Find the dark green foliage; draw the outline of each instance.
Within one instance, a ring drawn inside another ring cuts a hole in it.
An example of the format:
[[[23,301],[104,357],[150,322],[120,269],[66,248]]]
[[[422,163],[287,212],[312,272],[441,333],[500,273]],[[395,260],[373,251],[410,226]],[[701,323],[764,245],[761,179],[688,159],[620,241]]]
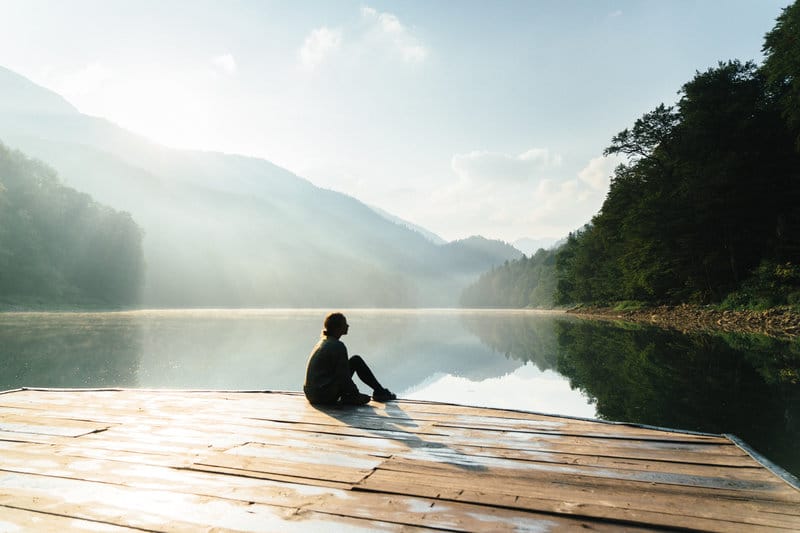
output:
[[[562,321],[557,323],[557,371],[568,377],[573,388],[578,388],[595,401],[599,417],[606,419],[696,430],[715,433],[732,433],[743,438],[761,452],[794,472],[800,471],[800,458],[797,452],[797,439],[800,435],[800,426],[797,422],[800,411],[800,390],[797,386],[797,372],[800,367],[800,344],[752,335],[683,335],[655,328],[635,327],[624,329],[608,323],[588,321]]]
[[[722,303],[721,307],[725,309],[736,309],[747,308],[757,310],[762,310],[777,306],[786,305],[800,306],[800,266],[792,263],[777,263],[765,259],[754,271],[752,275],[742,283],[740,288],[728,295]]]
[[[764,74],[754,64],[731,61],[699,74],[682,88],[682,96],[676,110],[662,106],[638,120],[632,129],[615,136],[605,153],[629,155],[628,163],[617,167],[604,206],[585,229],[571,236],[557,258],[559,279],[556,299],[558,303],[634,300],[650,302],[718,302],[741,284],[763,260],[796,262],[800,257],[800,158],[793,148],[793,138],[782,117],[778,103],[771,97]]]
[[[555,288],[555,251],[540,249],[533,256],[505,262],[502,266],[496,267],[485,273],[474,283],[463,291],[460,304],[466,307],[528,307],[547,308],[552,307]]]
[[[127,213],[120,213],[98,204],[89,196],[62,185],[52,169],[0,144],[0,303],[7,305],[131,305],[137,302],[143,275],[143,267],[140,230]]]
[[[763,48],[766,58],[763,69],[772,92],[778,101],[785,119],[796,135],[797,146],[800,150],[800,2],[796,2],[785,8],[777,20],[776,26],[766,35]]]
[[[622,301],[650,303],[721,302],[734,291],[725,304],[755,308],[800,300],[796,287],[778,283],[766,273],[778,265],[800,264],[800,154],[794,146],[800,147],[800,1],[785,9],[773,30],[767,34],[764,49],[768,57],[761,69],[751,62],[728,61],[698,74],[681,88],[681,97],[676,107],[660,105],[614,137],[604,154],[626,156],[627,162],[616,169],[602,210],[582,229],[572,234],[556,254],[557,286],[554,299],[555,304],[589,303],[606,304]],[[529,279],[537,277],[524,269],[540,269],[539,264],[519,261],[489,272],[463,294],[464,305],[513,306],[543,305],[541,301],[531,304]]]

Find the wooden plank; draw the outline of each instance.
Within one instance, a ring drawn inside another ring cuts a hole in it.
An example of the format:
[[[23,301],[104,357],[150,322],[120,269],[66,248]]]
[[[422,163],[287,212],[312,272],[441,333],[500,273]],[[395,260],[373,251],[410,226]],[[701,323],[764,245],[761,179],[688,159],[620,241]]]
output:
[[[724,438],[718,435],[705,435],[696,433],[648,428],[632,424],[611,423],[606,421],[564,417],[553,415],[501,409],[474,407],[428,402],[404,400],[394,403],[385,404],[387,413],[397,406],[416,420],[431,420],[452,423],[456,421],[468,427],[474,427],[488,421],[497,428],[516,428],[524,429],[537,428],[564,431],[589,430],[593,432],[613,435],[674,436],[691,441],[713,441]]]
[[[679,458],[673,457],[672,455],[642,454],[638,449],[632,454],[624,450],[618,450],[603,445],[594,449],[575,449],[551,448],[544,450],[554,452],[565,451],[588,455],[594,459],[600,454],[626,458],[632,455],[639,458],[650,460],[682,460],[688,462],[697,462],[701,460],[707,460],[715,456],[704,454],[692,457],[688,453]],[[182,433],[191,433],[203,439],[207,438],[207,433],[188,428],[182,429],[171,426],[161,426],[156,429],[152,426],[143,427],[140,425],[133,430],[136,439],[145,438],[155,442],[153,449],[159,448],[172,453],[180,452],[179,447],[169,447],[172,439],[156,439],[155,436],[168,435],[173,436]],[[206,446],[210,445],[215,448],[228,448],[240,443],[230,438],[216,438],[212,443],[197,442],[198,446]],[[220,429],[221,435],[241,435],[243,427],[233,425]],[[750,459],[734,446],[727,446],[731,450],[735,450],[744,461],[734,461],[733,464],[740,466],[747,465],[752,466]],[[252,440],[274,437],[274,435],[259,435],[256,431],[246,436]],[[119,433],[115,433],[113,441],[117,444],[126,438],[122,438]],[[434,441],[452,440],[451,438],[435,438],[427,440]],[[520,441],[507,442],[507,448],[513,449],[514,444]],[[723,460],[714,462],[731,465],[731,461]],[[492,439],[492,444],[499,444],[496,439]],[[468,440],[473,443],[476,439],[472,437]],[[527,452],[516,445],[521,452]],[[121,449],[116,444],[115,449]]]
[[[88,469],[85,464],[75,464],[71,475],[89,476],[88,481],[100,482],[103,486],[123,483],[129,487],[143,489],[168,489],[172,493],[189,493],[201,496],[213,496],[277,506],[400,524],[419,526],[434,525],[457,531],[491,530],[496,531],[536,530],[546,527],[587,527],[588,523],[580,520],[488,507],[481,505],[444,503],[429,499],[409,498],[401,499],[367,493],[354,493],[337,489],[317,490],[271,482],[250,483],[237,477],[218,479],[193,472],[160,468],[144,469],[129,466],[122,469],[111,461]],[[608,524],[598,530],[620,530],[620,526]],[[65,474],[70,465],[63,465]]]
[[[365,469],[351,468],[334,465],[326,465],[323,469],[320,465],[307,462],[308,457],[300,453],[291,453],[287,451],[287,459],[283,460],[278,459],[230,455],[223,453],[206,456],[193,464],[199,467],[218,467],[286,476],[307,479],[317,479],[349,484],[356,483],[371,473],[372,469]]]
[[[262,427],[286,428],[295,431],[302,431],[317,435],[352,436],[372,439],[376,441],[387,439],[407,445],[428,443],[433,444],[460,444],[513,450],[517,449],[532,452],[571,453],[579,455],[625,458],[660,461],[676,461],[689,463],[751,467],[757,464],[740,449],[730,443],[717,446],[705,445],[699,448],[691,444],[648,442],[633,443],[624,441],[609,442],[604,439],[576,437],[561,437],[550,435],[522,439],[517,435],[510,437],[501,434],[488,436],[480,432],[472,431],[464,431],[457,434],[427,433],[420,435],[392,429],[375,429],[366,431],[362,429],[345,426],[335,426],[264,421]]]
[[[489,475],[480,479],[432,475],[424,476],[391,470],[378,469],[373,474],[357,485],[354,489],[463,502],[472,502],[531,511],[581,516],[586,518],[615,520],[633,524],[714,531],[740,531],[746,528],[769,530],[781,529],[796,530],[800,525],[800,518],[795,515],[773,515],[752,509],[755,504],[745,501],[727,503],[716,498],[698,499],[694,497],[676,494],[667,499],[654,498],[639,491],[620,491],[616,487],[576,488],[567,483],[555,481],[534,486],[507,479],[495,480]]]
[[[576,466],[589,468],[614,469],[624,473],[629,471],[709,477],[714,477],[722,479],[774,482],[775,478],[772,474],[754,464],[743,467],[735,467],[667,461],[647,460],[636,459],[629,456],[615,457],[596,455],[581,455],[569,453],[555,453],[537,450],[533,451],[458,445],[450,444],[449,448],[460,455],[550,464]],[[400,457],[404,456],[402,451],[395,454]]]
[[[147,514],[149,510],[122,502],[121,495],[171,507],[162,518],[172,531],[232,527],[232,523],[206,521],[202,513],[184,518],[182,514],[206,506],[242,519],[236,526],[247,531],[249,514],[263,514],[265,524],[294,524],[312,518],[307,524],[320,529],[354,527],[391,530],[424,526],[458,530],[498,530],[593,527],[628,525],[695,528],[724,531],[748,528],[798,529],[800,493],[773,475],[725,438],[509,411],[401,401],[352,409],[317,410],[299,394],[175,391],[60,391],[21,391],[0,395],[0,420],[60,428],[50,434],[0,430],[0,506],[55,516],[63,511],[81,520],[140,527],[153,517],[136,516],[133,524],[124,518],[126,513]],[[99,433],[71,434],[66,428],[107,427]],[[74,502],[65,483],[81,494]]]
[[[448,447],[437,447],[433,448],[416,448],[393,455],[392,463],[401,463],[405,465],[440,465],[451,470],[468,470],[476,472],[492,471],[493,473],[514,472],[518,475],[534,476],[541,472],[550,475],[579,476],[609,479],[621,482],[655,483],[693,487],[749,491],[764,491],[794,493],[785,483],[773,477],[751,476],[705,476],[696,472],[686,473],[663,471],[622,469],[538,461],[526,461],[515,458],[495,457],[484,455],[466,455]]]
[[[34,531],[38,533],[62,533],[66,531],[77,531],[119,533],[128,533],[141,530],[122,526],[114,525],[98,521],[85,520],[36,511],[11,507],[0,505],[0,531],[6,532],[21,531]]]
[[[484,447],[449,443],[448,448],[462,455],[564,464],[603,468],[615,468],[625,471],[630,470],[646,472],[657,472],[737,479],[772,481],[775,477],[752,460],[743,468],[734,468],[711,465],[693,464],[671,461],[661,461],[633,459],[625,455],[621,458],[599,456],[594,454],[605,452],[603,448],[594,449],[592,455],[583,455],[556,453],[539,450],[534,451],[508,448]],[[339,435],[328,433],[299,433],[291,426],[276,429],[264,428],[246,436],[246,440],[272,446],[287,446],[309,450],[334,451],[345,454],[364,453],[380,456],[391,454],[401,455],[410,447],[405,443],[391,440],[351,435]],[[174,427],[150,432],[154,436],[171,433]],[[221,428],[222,433],[234,434],[231,428]],[[195,436],[204,436],[208,433],[197,431]],[[428,443],[432,449],[435,443]],[[186,430],[176,430],[183,434]],[[238,437],[243,437],[240,433],[236,433]]]
[[[76,437],[104,430],[111,426],[107,424],[101,424],[79,420],[51,417],[30,418],[17,415],[4,414],[0,416],[0,431],[11,433],[21,433],[47,435]]]
[[[261,532],[268,531],[297,532],[338,530],[368,533],[375,531],[422,531],[428,529],[373,520],[368,520],[311,511],[298,508],[286,508],[249,502],[197,496],[160,490],[146,490],[80,480],[35,476],[23,474],[6,474],[0,478],[0,505],[26,510],[46,509],[47,513],[86,520],[143,529],[150,531],[193,532],[212,529]],[[70,495],[66,499],[60,495]]]
[[[443,476],[451,479],[478,480],[490,480],[494,483],[517,485],[526,484],[535,487],[554,483],[574,487],[585,487],[591,490],[618,488],[640,493],[658,493],[665,496],[673,494],[688,494],[700,497],[710,496],[740,501],[745,500],[772,502],[797,506],[795,514],[800,515],[800,492],[775,478],[770,483],[750,482],[736,482],[719,485],[713,480],[705,482],[699,481],[698,485],[652,480],[642,480],[620,479],[614,471],[609,471],[608,476],[596,475],[588,475],[579,470],[573,471],[567,468],[537,469],[513,469],[496,467],[489,469],[467,469],[462,466],[439,462],[428,462],[395,456],[381,464],[377,470],[402,472],[424,478],[428,476]]]
[[[381,410],[368,406],[357,408],[298,409],[297,407],[281,410],[270,409],[269,417],[261,415],[257,419],[278,420],[289,422],[327,422],[331,424],[345,424],[356,427],[371,428],[393,425],[413,431],[421,427],[477,429],[487,431],[521,432],[532,434],[584,435],[612,439],[633,439],[717,444],[727,442],[723,437],[653,430],[622,425],[615,425],[598,422],[574,421],[568,420],[559,424],[551,421],[537,421],[527,424],[523,420],[511,419],[499,419],[495,421],[490,418],[464,414],[451,416],[447,418],[423,417],[412,419],[404,412],[400,403],[391,403],[395,406],[391,412],[388,408]]]
[[[185,467],[184,469],[199,473],[220,474],[233,477],[260,480],[272,482],[285,482],[310,487],[320,487],[347,490],[352,490],[354,484],[323,479],[292,476],[292,475],[229,467],[194,463]]]
[[[316,410],[308,407],[301,399],[298,404],[305,409],[300,409],[302,416],[298,417],[296,412],[293,417],[277,412],[276,416],[283,417],[284,421],[293,421],[298,422],[304,420],[319,419],[322,414],[322,419],[337,424],[343,424],[344,422],[333,417],[328,416],[324,413],[320,413]],[[376,417],[369,414],[359,414],[356,409],[351,412],[342,409],[342,416],[351,417],[350,425],[355,425],[355,418],[372,428],[383,426],[394,421],[394,419],[383,417]],[[607,424],[601,424],[595,423],[595,426],[603,427],[605,432],[613,430],[615,426],[610,426]],[[137,414],[142,415],[141,411],[132,412],[132,416]],[[685,435],[678,438],[685,440]],[[297,399],[293,402],[298,405]],[[500,427],[494,427],[495,431]],[[401,418],[396,420],[402,421]]]

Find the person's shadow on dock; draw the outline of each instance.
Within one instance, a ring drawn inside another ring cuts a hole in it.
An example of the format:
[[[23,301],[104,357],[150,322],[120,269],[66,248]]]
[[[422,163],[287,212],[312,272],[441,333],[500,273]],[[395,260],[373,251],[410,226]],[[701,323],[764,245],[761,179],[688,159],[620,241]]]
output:
[[[474,456],[460,452],[441,442],[423,439],[425,435],[437,436],[443,439],[448,437],[445,433],[430,433],[421,431],[420,423],[411,417],[396,403],[388,401],[382,411],[369,404],[362,406],[332,406],[310,405],[315,409],[351,427],[365,430],[377,437],[396,441],[408,447],[408,452],[397,454],[407,459],[436,463],[445,463],[465,470],[479,472],[489,470],[486,466],[475,461]]]

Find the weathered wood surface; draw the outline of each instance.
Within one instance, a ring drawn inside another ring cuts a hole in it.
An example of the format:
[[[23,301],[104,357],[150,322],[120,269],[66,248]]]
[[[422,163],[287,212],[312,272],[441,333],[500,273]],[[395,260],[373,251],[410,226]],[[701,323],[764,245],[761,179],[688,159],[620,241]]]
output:
[[[725,437],[692,434],[511,411],[407,401],[350,408],[314,409],[297,393],[112,390],[25,390],[0,393],[0,531],[26,530],[159,531],[231,530],[236,531],[404,531],[425,530],[466,531],[539,531],[586,528],[609,531],[672,528],[715,531],[800,530],[800,492],[760,464]]]

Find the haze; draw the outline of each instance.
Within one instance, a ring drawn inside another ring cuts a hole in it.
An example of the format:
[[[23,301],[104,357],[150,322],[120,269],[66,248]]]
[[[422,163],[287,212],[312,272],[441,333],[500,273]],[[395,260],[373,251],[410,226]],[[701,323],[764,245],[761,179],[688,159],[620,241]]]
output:
[[[674,103],[677,89],[696,72],[729,58],[761,60],[762,35],[771,28],[785,1],[577,2],[281,2],[141,1],[137,2],[0,0],[0,64],[59,94],[85,114],[99,116],[167,146],[227,152],[263,158],[323,188],[338,190],[451,240],[477,235],[513,242],[523,237],[554,241],[589,220],[601,206],[615,162],[600,156],[612,136],[659,103]]]

